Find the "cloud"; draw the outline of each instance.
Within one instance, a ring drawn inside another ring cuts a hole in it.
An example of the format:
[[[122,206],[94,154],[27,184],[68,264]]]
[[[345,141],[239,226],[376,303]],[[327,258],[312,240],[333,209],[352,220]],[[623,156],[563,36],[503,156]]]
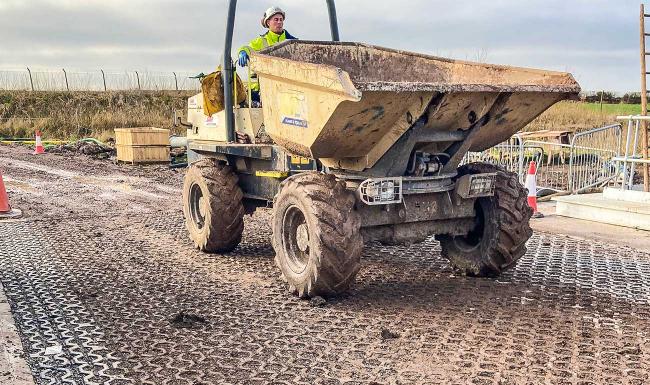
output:
[[[28,8],[29,6],[27,3],[21,0],[3,0],[3,2],[0,2],[0,10],[5,10],[23,8]]]
[[[413,0],[406,2],[359,0],[338,0],[337,8],[342,39],[467,60],[477,59],[504,64],[560,70],[571,69],[586,89],[634,90],[638,88],[638,3],[630,1],[580,0],[490,0],[463,2],[448,0]],[[37,67],[114,68],[119,70],[147,68],[164,71],[210,71],[218,65],[223,50],[227,1],[219,0],[0,0],[0,68],[33,66]],[[286,28],[293,34],[304,39],[327,40],[330,36],[325,1],[276,0],[287,12]],[[239,1],[233,46],[238,47],[262,32],[259,20],[270,1]]]

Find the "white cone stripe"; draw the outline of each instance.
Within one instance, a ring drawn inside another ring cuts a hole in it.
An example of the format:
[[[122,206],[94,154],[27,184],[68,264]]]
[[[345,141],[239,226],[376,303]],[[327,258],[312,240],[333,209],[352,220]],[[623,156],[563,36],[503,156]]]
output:
[[[537,189],[536,184],[535,175],[528,174],[526,178],[526,184],[525,182],[526,187],[528,190],[528,197],[536,197],[536,191]]]

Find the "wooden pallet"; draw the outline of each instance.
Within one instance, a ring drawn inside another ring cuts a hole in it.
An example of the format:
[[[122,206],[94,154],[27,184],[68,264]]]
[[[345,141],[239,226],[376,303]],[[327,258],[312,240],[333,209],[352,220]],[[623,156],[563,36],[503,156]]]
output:
[[[116,144],[121,145],[147,145],[162,146],[169,145],[170,130],[151,127],[140,127],[138,128],[118,128],[114,130],[115,134]]]
[[[134,164],[139,163],[170,163],[170,146],[129,146],[117,145],[117,158],[118,162],[122,162]]]
[[[118,162],[134,164],[151,163],[166,163],[170,162],[169,130],[150,127],[141,127],[139,128],[121,128],[115,129],[117,156]]]

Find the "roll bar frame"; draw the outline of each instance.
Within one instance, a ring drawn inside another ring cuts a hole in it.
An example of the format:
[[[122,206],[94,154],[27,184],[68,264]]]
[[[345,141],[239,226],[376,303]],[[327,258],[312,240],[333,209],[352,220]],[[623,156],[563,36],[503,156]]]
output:
[[[234,114],[233,81],[235,68],[232,61],[231,54],[235,17],[236,12],[237,0],[230,0],[228,8],[224,49],[222,71],[223,87],[225,103],[225,120],[227,132],[227,142],[235,142]],[[332,41],[340,41],[339,31],[335,5],[334,0],[326,0],[328,10]]]

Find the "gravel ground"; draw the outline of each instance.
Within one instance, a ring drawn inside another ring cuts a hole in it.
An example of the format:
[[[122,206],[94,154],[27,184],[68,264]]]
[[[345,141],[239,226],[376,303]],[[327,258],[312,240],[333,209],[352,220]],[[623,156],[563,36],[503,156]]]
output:
[[[0,223],[0,280],[5,288],[32,373],[39,384],[432,384],[644,384],[650,382],[650,254],[644,251],[547,233],[536,233],[528,244],[529,250],[518,266],[498,279],[472,279],[454,275],[434,240],[407,248],[366,245],[362,268],[353,289],[342,297],[325,301],[302,301],[288,294],[274,265],[267,209],[247,218],[243,243],[229,255],[207,255],[194,250],[183,226],[180,197],[183,172],[160,167],[122,166],[86,157],[49,154],[36,157],[24,148],[0,146],[0,163],[13,205],[27,213],[27,220]]]

